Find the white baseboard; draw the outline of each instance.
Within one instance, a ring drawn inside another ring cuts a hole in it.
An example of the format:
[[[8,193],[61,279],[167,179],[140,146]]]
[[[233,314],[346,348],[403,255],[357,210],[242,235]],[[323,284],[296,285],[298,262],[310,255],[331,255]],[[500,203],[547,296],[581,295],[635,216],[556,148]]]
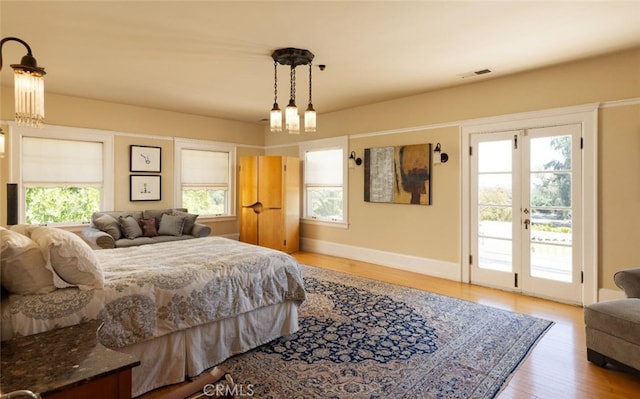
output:
[[[609,300],[622,299],[626,298],[626,296],[622,290],[620,290],[600,288],[598,291],[598,302],[601,302]]]
[[[396,253],[389,252],[319,240],[305,238],[301,238],[300,243],[301,249],[305,251],[333,256],[341,257],[361,261],[422,274],[445,279],[457,281],[461,281],[461,267],[459,263],[431,259]]]

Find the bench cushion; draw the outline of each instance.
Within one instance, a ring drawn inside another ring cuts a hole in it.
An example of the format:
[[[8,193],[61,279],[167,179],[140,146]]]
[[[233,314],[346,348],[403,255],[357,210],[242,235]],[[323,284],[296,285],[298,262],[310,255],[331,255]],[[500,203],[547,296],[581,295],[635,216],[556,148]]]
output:
[[[587,306],[584,311],[584,317],[586,326],[603,332],[634,344],[640,344],[639,340],[640,336],[640,298],[623,299],[606,301]]]

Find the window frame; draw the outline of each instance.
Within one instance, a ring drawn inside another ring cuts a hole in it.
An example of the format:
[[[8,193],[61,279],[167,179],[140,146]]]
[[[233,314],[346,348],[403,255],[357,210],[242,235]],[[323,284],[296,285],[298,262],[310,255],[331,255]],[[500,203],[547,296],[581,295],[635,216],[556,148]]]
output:
[[[200,215],[198,219],[221,220],[232,220],[236,218],[236,171],[237,167],[236,160],[237,145],[228,143],[200,140],[174,138],[174,203],[176,207],[182,207],[182,150],[189,150],[219,152],[227,152],[229,155],[229,184],[228,188],[229,198],[229,208],[227,214],[217,215],[212,214],[208,215]]]
[[[12,182],[18,182],[20,187],[18,191],[18,223],[25,223],[25,212],[26,208],[25,187],[23,180],[23,166],[22,143],[24,137],[92,142],[103,143],[103,175],[100,205],[100,210],[112,210],[114,205],[114,133],[93,129],[51,125],[45,125],[41,128],[26,127],[9,124],[11,143],[11,166],[9,175]],[[50,224],[58,227],[65,227],[82,226],[91,221],[82,221],[66,222]]]
[[[349,199],[348,192],[349,194],[348,165],[347,160],[348,146],[349,140],[347,135],[333,138],[316,140],[304,142],[299,144],[299,157],[302,162],[301,185],[301,222],[332,227],[348,228],[349,220],[348,209]],[[342,178],[343,212],[343,219],[339,221],[324,219],[319,219],[311,217],[307,214],[307,205],[306,164],[306,153],[309,152],[327,150],[334,150],[336,149],[342,150],[342,168],[343,174]]]

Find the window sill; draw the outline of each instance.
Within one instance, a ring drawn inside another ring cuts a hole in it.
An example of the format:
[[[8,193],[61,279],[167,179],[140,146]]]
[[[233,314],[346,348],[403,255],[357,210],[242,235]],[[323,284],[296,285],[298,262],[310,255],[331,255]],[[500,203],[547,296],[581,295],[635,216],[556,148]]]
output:
[[[301,218],[301,223],[320,226],[327,227],[339,228],[344,229],[348,229],[349,226],[348,223],[340,221],[333,221],[323,220],[308,218]]]
[[[222,215],[218,216],[212,215],[205,215],[197,217],[197,222],[201,223],[206,222],[221,222],[234,221],[238,218],[234,215]]]

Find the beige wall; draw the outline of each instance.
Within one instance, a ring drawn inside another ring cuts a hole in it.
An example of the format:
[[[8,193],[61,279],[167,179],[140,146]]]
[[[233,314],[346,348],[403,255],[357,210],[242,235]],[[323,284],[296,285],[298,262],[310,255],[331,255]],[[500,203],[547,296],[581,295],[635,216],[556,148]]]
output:
[[[115,132],[114,147],[114,210],[140,210],[150,208],[172,207],[174,202],[174,156],[173,137],[234,143],[238,144],[237,156],[263,153],[264,137],[261,126],[252,124],[131,106],[46,93],[46,123],[52,125],[91,128]],[[129,145],[159,146],[162,150],[162,201],[129,202]],[[6,225],[6,184],[8,180],[9,160],[8,156],[0,160],[0,224]],[[215,235],[237,235],[238,225],[236,220],[209,222]],[[13,120],[13,91],[5,89],[2,93],[2,104],[0,118],[6,120]],[[1,126],[5,133],[8,148],[9,135],[7,126]]]
[[[609,55],[436,91],[419,95],[328,114],[320,114],[318,118],[318,133],[298,136],[265,134],[266,145],[274,151],[299,139],[306,140],[348,135],[355,137],[350,140],[350,147],[361,156],[364,148],[385,144],[396,144],[420,142],[440,142],[451,157],[449,163],[435,167],[433,173],[433,205],[428,207],[364,203],[363,198],[363,172],[361,167],[350,172],[350,226],[348,230],[312,225],[302,226],[302,236],[337,243],[394,252],[436,260],[460,262],[460,199],[459,176],[460,145],[458,128],[437,128],[416,133],[392,134],[381,136],[366,134],[419,126],[455,125],[464,120],[593,103],[604,103],[630,99],[640,100],[640,48]],[[640,253],[630,250],[640,240],[640,185],[640,104],[636,101],[627,106],[599,109],[599,232],[599,284],[601,288],[616,289],[611,276],[619,269],[640,265]],[[321,105],[316,103],[316,109],[321,110]]]
[[[371,146],[439,142],[451,158],[447,164],[434,166],[432,180],[432,206],[420,206],[364,203],[363,198],[363,167],[349,170],[349,229],[339,229],[314,225],[304,225],[301,230],[302,237],[442,261],[459,262],[460,228],[460,138],[457,121],[589,103],[598,103],[640,98],[640,48],[586,60],[436,91],[419,95],[327,114],[318,114],[318,133],[298,136],[265,132],[262,126],[47,94],[47,123],[71,126],[79,126],[158,136],[173,136],[233,142],[247,145],[238,149],[238,156],[259,154],[263,145],[267,154],[298,155],[298,141],[349,135],[351,149],[363,157],[363,149]],[[640,106],[637,101],[628,106],[603,108],[599,112],[599,241],[600,287],[613,289],[612,275],[616,270],[640,264],[640,254],[631,249],[640,239],[640,216],[636,213],[640,200],[640,162],[637,155],[640,148]],[[123,136],[116,140],[116,161],[116,206],[131,208],[128,198],[128,172],[126,160],[129,144],[161,145],[165,154],[172,154],[172,143],[161,139]],[[12,120],[12,91],[3,89],[1,118]],[[163,199],[171,196],[170,161],[163,156]],[[429,127],[409,133],[373,135],[367,133],[427,125]],[[227,223],[217,227],[226,234],[237,232],[237,223]],[[321,103],[315,106],[321,112]]]
[[[612,280],[613,273],[620,269],[640,266],[640,251],[636,247],[640,242],[640,104],[631,106],[601,109],[599,113],[599,183],[598,197],[600,206],[598,214],[599,234],[599,279],[601,287],[614,289],[615,285]],[[636,76],[640,76],[640,67]]]

